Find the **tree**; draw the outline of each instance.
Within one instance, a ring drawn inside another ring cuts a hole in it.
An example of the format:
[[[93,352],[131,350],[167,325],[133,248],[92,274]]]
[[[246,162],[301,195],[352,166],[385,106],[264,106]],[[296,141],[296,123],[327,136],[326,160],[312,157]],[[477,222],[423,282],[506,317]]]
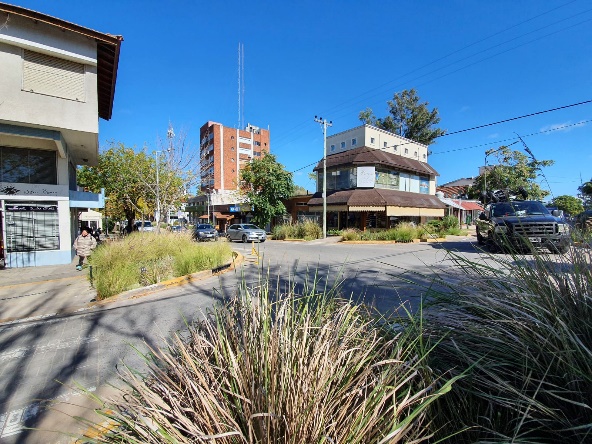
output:
[[[565,214],[572,215],[576,215],[584,211],[584,208],[581,200],[573,196],[567,195],[563,195],[555,198],[551,201],[552,205],[557,207],[559,210],[563,210]]]
[[[128,220],[128,228],[130,229],[138,213],[143,214],[147,212],[148,191],[142,182],[141,177],[146,176],[151,169],[151,159],[143,152],[137,153],[131,148],[125,146],[121,143],[117,144],[112,143],[109,149],[99,154],[99,164],[95,167],[82,167],[77,174],[78,183],[94,192],[99,192],[101,188],[105,189],[107,197],[107,209],[113,211],[112,215],[123,216]]]
[[[154,212],[158,230],[162,213],[174,208],[178,208],[181,200],[187,196],[187,191],[199,181],[198,152],[188,141],[186,132],[182,129],[177,136],[173,130],[172,125],[169,124],[166,141],[159,137],[157,139],[157,149],[153,155],[153,165],[151,170],[144,171],[147,175],[139,177],[150,191],[151,200],[155,209],[160,208],[161,213]],[[156,171],[158,167],[158,184],[156,180]]]
[[[99,161],[97,166],[93,167],[84,166],[78,170],[77,177],[78,183],[93,192],[98,192],[104,187],[108,200],[108,209],[126,217],[129,231],[130,231],[137,214],[143,214],[150,209],[147,203],[151,201],[150,194],[141,177],[147,177],[153,169],[153,160],[143,152],[136,153],[133,149],[125,146],[121,143],[112,143],[109,149],[99,154]]]
[[[429,146],[436,138],[445,134],[445,130],[435,127],[440,121],[437,107],[429,111],[427,102],[420,103],[420,99],[415,89],[411,89],[394,94],[393,99],[387,102],[389,115],[383,118],[376,118],[371,108],[369,108],[359,113],[359,119],[365,124],[372,125],[390,132],[398,134],[404,137]]]
[[[282,200],[291,197],[294,189],[292,174],[286,171],[283,165],[277,162],[276,157],[271,154],[266,154],[259,159],[254,159],[242,169],[240,174],[241,188],[241,192],[246,198],[249,204],[253,207],[254,223],[264,228],[270,222],[273,217],[284,214],[286,210]]]
[[[586,209],[591,208],[592,208],[592,178],[591,180],[582,184],[578,189],[582,198],[584,202],[584,206]]]
[[[541,168],[555,164],[553,160],[543,160],[539,161],[531,158],[519,151],[512,151],[507,146],[503,146],[498,149],[494,153],[497,158],[498,163],[492,166],[488,166],[484,172],[475,179],[475,185],[469,189],[469,196],[473,198],[479,198],[481,194],[485,189],[485,180],[487,185],[487,191],[502,189],[509,189],[515,191],[522,186],[528,193],[528,199],[541,200],[550,193],[542,189],[535,181],[541,173]]]

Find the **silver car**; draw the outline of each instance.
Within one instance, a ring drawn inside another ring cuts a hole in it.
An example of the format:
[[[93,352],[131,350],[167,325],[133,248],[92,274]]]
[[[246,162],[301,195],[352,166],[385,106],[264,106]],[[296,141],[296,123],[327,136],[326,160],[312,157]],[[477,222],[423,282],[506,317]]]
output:
[[[255,225],[251,224],[233,224],[227,229],[227,233],[226,235],[228,240],[232,241],[236,240],[244,242],[244,243],[252,241],[264,242],[266,239],[266,232]]]

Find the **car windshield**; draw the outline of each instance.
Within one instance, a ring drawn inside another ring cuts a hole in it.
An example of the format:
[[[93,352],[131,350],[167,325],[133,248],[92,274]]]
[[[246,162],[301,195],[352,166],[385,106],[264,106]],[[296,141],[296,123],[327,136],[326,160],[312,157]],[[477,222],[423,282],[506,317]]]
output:
[[[260,228],[255,225],[251,224],[246,224],[242,226],[244,230],[245,229],[250,229],[255,230],[253,229],[258,229]]]
[[[143,226],[146,227],[152,227],[151,222],[147,221],[143,222],[139,221],[135,224],[139,227]]]
[[[208,224],[199,224],[197,227],[197,229],[213,229],[213,226]]]
[[[523,201],[512,201],[514,202],[499,203],[494,205],[493,212],[494,217],[515,216],[542,215],[550,214],[548,210],[541,202]]]

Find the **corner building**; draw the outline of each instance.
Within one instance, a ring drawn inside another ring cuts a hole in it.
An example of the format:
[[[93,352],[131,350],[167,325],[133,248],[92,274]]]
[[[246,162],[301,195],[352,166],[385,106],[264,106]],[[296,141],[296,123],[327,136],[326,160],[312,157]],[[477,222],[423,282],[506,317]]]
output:
[[[227,127],[217,122],[209,121],[200,128],[200,161],[201,191],[203,195],[190,199],[189,210],[195,219],[212,222],[220,231],[225,231],[225,227],[231,223],[248,222],[251,216],[249,207],[239,193],[239,184],[240,170],[254,158],[259,158],[270,151],[270,131],[250,124],[243,129]]]

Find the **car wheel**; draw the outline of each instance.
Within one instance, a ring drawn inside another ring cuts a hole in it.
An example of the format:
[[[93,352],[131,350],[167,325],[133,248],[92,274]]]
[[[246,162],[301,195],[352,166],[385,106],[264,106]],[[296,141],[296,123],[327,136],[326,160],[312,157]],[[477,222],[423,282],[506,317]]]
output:
[[[548,248],[551,253],[560,254],[564,254],[568,252],[569,247],[565,245],[559,246],[552,245],[554,246]]]
[[[242,237],[242,241],[243,243],[247,243],[248,240],[246,235],[243,235]]]
[[[477,241],[479,245],[483,245],[484,243],[484,239],[480,232],[477,229]]]

